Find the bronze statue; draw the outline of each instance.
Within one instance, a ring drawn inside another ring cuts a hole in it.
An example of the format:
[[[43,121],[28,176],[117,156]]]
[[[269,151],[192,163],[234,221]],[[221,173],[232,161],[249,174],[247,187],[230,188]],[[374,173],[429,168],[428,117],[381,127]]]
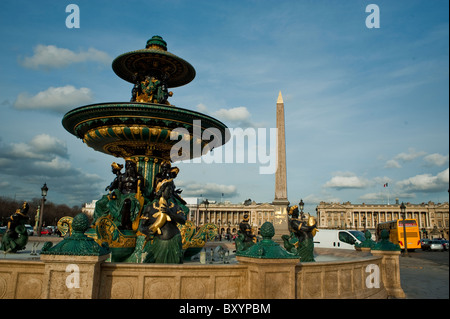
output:
[[[21,208],[16,210],[10,217],[8,222],[8,226],[7,230],[2,239],[1,248],[5,253],[9,252],[14,253],[25,248],[28,241],[28,233],[25,225],[29,218],[27,215],[29,208],[29,204],[26,202],[24,202]]]
[[[125,166],[125,172],[121,173],[123,165],[112,163],[112,172],[117,175],[113,182],[105,189],[110,191],[109,195],[104,195],[96,204],[94,212],[94,224],[100,216],[110,215],[114,223],[121,229],[132,230],[132,224],[138,217],[140,211],[144,203],[142,195],[144,182],[144,179],[142,175],[138,173],[136,163],[130,159],[126,159]]]
[[[238,235],[235,240],[236,252],[241,252],[245,250],[246,250],[252,246],[257,242],[257,238],[256,237],[253,233],[251,225],[249,223],[249,217],[246,213],[243,220],[239,225]]]
[[[116,175],[116,177],[110,185],[105,188],[105,191],[114,191],[114,190],[119,188],[119,184],[121,175],[121,171],[123,167],[123,165],[122,164],[118,164],[114,162],[111,164],[112,172],[112,173]]]
[[[142,102],[164,104],[170,105],[167,100],[169,96],[173,96],[173,92],[168,92],[168,87],[166,83],[165,76],[146,75],[144,80],[135,85],[132,91],[132,101]]]
[[[146,205],[141,215],[140,220],[139,231],[146,236],[146,243],[144,249],[147,254],[144,263],[183,263],[182,238],[177,224],[185,225],[186,219],[186,212],[187,208],[179,201],[179,197],[175,191],[175,186],[173,180],[176,176],[170,177],[170,168],[167,164],[155,179],[157,182],[155,187],[154,198],[150,203]]]
[[[295,254],[300,257],[301,262],[310,262],[314,261],[314,244],[313,239],[317,231],[317,223],[314,217],[310,216],[307,220],[302,212],[299,219],[299,214],[298,205],[289,208],[289,217],[290,215],[289,226],[290,236],[286,235],[281,236],[284,242],[284,246],[287,251]]]
[[[132,96],[130,102],[136,102],[137,97],[140,93],[141,95],[141,82],[139,78],[138,73],[134,73],[133,76],[133,81],[134,85],[132,91]]]

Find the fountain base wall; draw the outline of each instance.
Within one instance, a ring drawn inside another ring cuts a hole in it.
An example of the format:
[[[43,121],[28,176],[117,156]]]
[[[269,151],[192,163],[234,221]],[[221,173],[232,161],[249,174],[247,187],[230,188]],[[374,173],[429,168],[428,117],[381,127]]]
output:
[[[399,274],[389,271],[398,266],[398,255],[393,256],[391,251],[387,259],[382,255],[363,254],[351,251],[350,255],[340,260],[309,263],[299,263],[295,260],[284,260],[245,258],[238,257],[239,264],[218,265],[184,264],[180,265],[117,263],[104,262],[104,258],[88,258],[81,256],[41,256],[41,261],[0,260],[0,298],[10,299],[33,298],[70,298],[99,299],[120,298],[145,299],[182,299],[187,298],[202,299],[321,299],[381,299],[391,297],[402,298]],[[79,265],[79,277],[80,287],[67,288],[67,281],[75,283],[73,273],[67,270],[69,265]],[[377,287],[369,277],[374,275],[369,269],[379,268],[380,285]]]

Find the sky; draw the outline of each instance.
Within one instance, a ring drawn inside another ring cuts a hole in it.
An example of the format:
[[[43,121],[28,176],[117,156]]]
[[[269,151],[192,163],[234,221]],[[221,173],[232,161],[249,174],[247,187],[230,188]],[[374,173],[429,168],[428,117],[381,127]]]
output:
[[[449,173],[449,1],[403,0],[396,1],[374,0],[300,0],[296,1],[242,0],[213,1],[207,0],[127,1],[38,1],[2,0],[0,7],[0,196],[29,200],[40,196],[40,188],[47,182],[49,201],[72,206],[99,199],[114,177],[110,168],[111,161],[124,161],[93,150],[61,127],[62,116],[71,109],[88,104],[130,101],[132,85],[116,76],[111,67],[113,59],[123,53],[144,48],[146,41],[155,35],[163,36],[170,52],[190,62],[196,70],[196,78],[185,86],[171,89],[174,94],[170,101],[175,106],[205,113],[218,119],[231,128],[249,129],[259,136],[266,131],[268,144],[270,128],[276,127],[276,101],[281,90],[285,108],[288,199],[293,205],[304,199],[306,211],[313,213],[320,201],[384,204],[400,201],[415,203],[448,201]],[[257,202],[273,202],[275,174],[261,174],[259,157],[255,164],[246,159],[243,163],[175,163],[181,169],[176,181],[184,197],[201,196],[210,200],[228,200],[236,204],[250,198]],[[71,27],[76,21],[69,4],[78,5],[79,27]],[[375,3],[378,10],[366,8]],[[243,148],[234,151],[250,154]]]

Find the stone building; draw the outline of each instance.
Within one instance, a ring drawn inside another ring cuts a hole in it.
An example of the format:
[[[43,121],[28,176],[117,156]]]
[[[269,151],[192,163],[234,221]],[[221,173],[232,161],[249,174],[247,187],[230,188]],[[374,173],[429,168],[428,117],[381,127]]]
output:
[[[349,202],[342,203],[331,203],[321,202],[316,209],[319,228],[355,229],[359,230],[368,229],[374,232],[378,223],[400,219],[402,218],[399,203],[389,205],[377,204],[353,204]],[[421,231],[421,237],[428,238],[449,238],[449,203],[435,203],[431,201],[427,203],[416,204],[406,203],[406,218],[413,218],[417,220],[419,228]]]
[[[93,200],[92,202],[88,203],[84,203],[81,209],[82,213],[86,214],[88,217],[92,218],[94,213],[95,207],[95,203],[96,205],[97,200]]]
[[[243,219],[245,214],[248,214],[250,218],[249,222],[253,229],[255,234],[259,232],[259,229],[264,222],[268,221],[274,223],[275,219],[275,206],[269,203],[256,203],[253,201],[247,201],[242,204],[233,204],[227,201],[219,203],[210,200],[205,206],[205,201],[199,198],[197,199],[185,198],[190,211],[188,219],[193,221],[198,226],[202,225],[206,223],[211,223],[217,225],[220,234],[236,234],[239,228],[239,224]]]

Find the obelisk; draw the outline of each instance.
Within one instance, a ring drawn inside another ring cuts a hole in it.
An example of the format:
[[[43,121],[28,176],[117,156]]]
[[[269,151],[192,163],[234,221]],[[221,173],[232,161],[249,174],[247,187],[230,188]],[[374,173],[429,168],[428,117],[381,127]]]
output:
[[[277,138],[277,167],[275,175],[275,197],[272,204],[276,207],[274,211],[275,215],[274,228],[275,226],[275,235],[274,240],[278,242],[282,242],[281,235],[289,235],[288,224],[288,215],[287,211],[289,203],[287,196],[287,180],[286,157],[285,128],[284,103],[282,97],[280,90],[276,105],[276,116]]]

